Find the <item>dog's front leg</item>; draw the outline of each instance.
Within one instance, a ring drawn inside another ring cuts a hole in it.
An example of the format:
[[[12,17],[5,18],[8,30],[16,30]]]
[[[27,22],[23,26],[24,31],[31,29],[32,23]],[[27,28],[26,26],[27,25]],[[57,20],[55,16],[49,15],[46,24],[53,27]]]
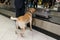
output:
[[[32,32],[32,18],[30,21],[30,29]]]

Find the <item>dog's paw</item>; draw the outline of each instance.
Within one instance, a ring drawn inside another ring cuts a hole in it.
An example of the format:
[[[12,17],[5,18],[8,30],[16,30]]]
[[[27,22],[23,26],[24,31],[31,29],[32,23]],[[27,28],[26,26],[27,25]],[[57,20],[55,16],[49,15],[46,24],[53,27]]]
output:
[[[31,29],[30,31],[32,31]]]
[[[25,36],[21,33],[20,32],[21,37],[23,37]]]
[[[17,34],[17,31],[14,32]]]
[[[32,31],[32,29],[29,30]]]

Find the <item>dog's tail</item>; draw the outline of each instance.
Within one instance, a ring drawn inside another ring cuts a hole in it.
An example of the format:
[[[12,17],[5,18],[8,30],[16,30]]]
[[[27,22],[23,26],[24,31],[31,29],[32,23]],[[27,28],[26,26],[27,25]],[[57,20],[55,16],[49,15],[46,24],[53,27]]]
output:
[[[10,17],[10,19],[15,20],[17,20],[17,18]]]

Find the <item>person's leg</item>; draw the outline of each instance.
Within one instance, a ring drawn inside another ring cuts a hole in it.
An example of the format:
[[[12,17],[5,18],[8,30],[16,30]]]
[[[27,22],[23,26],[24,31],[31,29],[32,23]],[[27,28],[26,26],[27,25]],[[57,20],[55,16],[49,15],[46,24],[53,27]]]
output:
[[[33,4],[34,6],[35,9],[35,3]]]
[[[21,9],[16,9],[16,17],[17,17],[21,16],[25,14],[25,8],[19,8]]]
[[[24,15],[25,13],[25,8],[24,6],[21,10],[21,15]]]
[[[37,5],[38,5],[36,2],[36,7],[37,9]]]
[[[17,10],[16,8],[16,17],[18,17],[20,13],[18,8]]]

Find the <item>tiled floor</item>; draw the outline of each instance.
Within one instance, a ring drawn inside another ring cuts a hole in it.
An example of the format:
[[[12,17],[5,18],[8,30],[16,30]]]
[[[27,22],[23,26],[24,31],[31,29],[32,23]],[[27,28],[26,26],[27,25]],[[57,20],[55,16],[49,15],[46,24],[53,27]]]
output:
[[[28,29],[26,30],[25,35],[26,36],[22,37],[19,35],[15,34],[15,22],[8,18],[4,16],[0,15],[0,40],[57,40],[53,38],[42,33],[35,30],[31,31]]]

